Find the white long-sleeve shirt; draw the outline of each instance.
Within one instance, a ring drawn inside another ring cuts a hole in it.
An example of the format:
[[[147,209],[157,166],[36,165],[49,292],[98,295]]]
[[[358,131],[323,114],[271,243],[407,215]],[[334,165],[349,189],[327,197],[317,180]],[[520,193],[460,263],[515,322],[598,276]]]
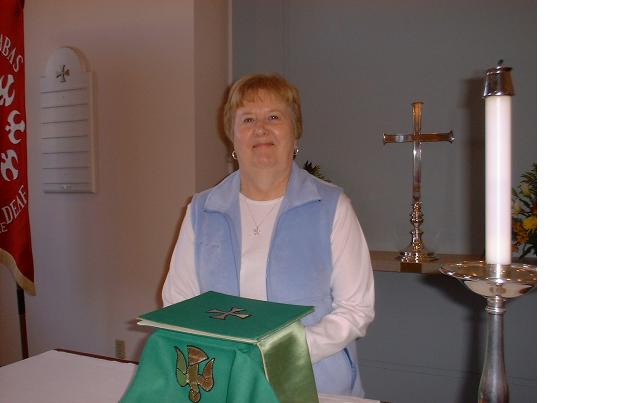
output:
[[[331,284],[333,300],[332,311],[314,325],[305,328],[307,341],[312,362],[314,363],[343,349],[350,342],[365,335],[367,327],[374,317],[374,285],[369,250],[361,228],[347,195],[341,194],[338,201],[332,229],[331,242],[333,269],[331,277]],[[240,275],[240,296],[266,300],[266,259],[276,216],[273,211],[277,211],[282,198],[266,202],[251,201],[241,194],[240,204],[242,237],[242,251]],[[201,292],[195,269],[195,254],[194,233],[191,220],[190,205],[188,207],[172,257],[169,271],[163,287],[162,295],[165,306],[199,295]],[[253,230],[258,225],[260,230],[260,236],[254,236]]]

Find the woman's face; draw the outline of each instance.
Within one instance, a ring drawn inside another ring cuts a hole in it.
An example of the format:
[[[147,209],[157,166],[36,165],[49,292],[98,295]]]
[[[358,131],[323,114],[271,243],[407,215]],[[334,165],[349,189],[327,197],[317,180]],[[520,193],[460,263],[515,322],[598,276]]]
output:
[[[241,169],[284,168],[290,167],[296,142],[294,131],[294,115],[287,104],[278,97],[270,93],[260,90],[251,101],[244,102],[235,112],[234,125],[234,147],[237,154],[238,162]]]

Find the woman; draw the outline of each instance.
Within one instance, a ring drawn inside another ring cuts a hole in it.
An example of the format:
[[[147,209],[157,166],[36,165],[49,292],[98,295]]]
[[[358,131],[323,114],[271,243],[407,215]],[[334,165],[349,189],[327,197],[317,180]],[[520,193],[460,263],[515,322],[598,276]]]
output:
[[[242,78],[231,87],[224,111],[225,132],[233,143],[232,157],[238,161],[239,170],[231,174],[216,186],[194,196],[184,219],[163,289],[163,301],[166,306],[210,290],[245,297],[277,302],[315,306],[315,312],[303,319],[318,392],[329,394],[364,396],[360,380],[354,340],[365,335],[367,327],[374,317],[374,286],[368,247],[350,202],[341,189],[318,179],[298,167],[293,161],[298,151],[298,142],[302,133],[302,122],[298,90],[278,75],[253,75]]]

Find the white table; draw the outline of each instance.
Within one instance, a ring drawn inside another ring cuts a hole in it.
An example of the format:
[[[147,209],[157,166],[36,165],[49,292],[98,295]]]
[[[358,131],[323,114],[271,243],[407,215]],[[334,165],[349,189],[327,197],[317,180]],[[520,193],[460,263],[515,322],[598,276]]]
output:
[[[118,362],[100,358],[52,350],[0,368],[0,402],[23,403],[45,402],[50,403],[113,403],[119,401],[136,371],[137,365],[133,363]],[[373,400],[320,394],[319,399],[321,403],[371,403],[378,402]]]

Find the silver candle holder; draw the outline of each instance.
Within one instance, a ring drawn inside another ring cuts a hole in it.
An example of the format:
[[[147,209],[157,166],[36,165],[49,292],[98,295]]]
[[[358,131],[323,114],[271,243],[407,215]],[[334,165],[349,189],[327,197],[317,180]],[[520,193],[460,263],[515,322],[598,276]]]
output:
[[[517,263],[501,264],[491,264],[484,261],[470,261],[440,266],[440,271],[444,274],[457,279],[468,289],[486,299],[487,304],[485,309],[488,315],[487,336],[483,370],[478,392],[478,402],[485,403],[507,403],[509,399],[508,385],[504,361],[503,323],[507,300],[515,298],[525,294],[536,287],[537,281],[537,266]],[[502,66],[502,59],[495,68],[487,70],[484,86],[484,97],[491,96],[510,96],[514,94],[510,73],[510,68]]]
[[[513,263],[509,265],[494,265],[481,261],[471,261],[444,265],[439,269],[442,273],[458,279],[463,285],[473,292],[484,297],[488,301],[485,309],[488,315],[487,334],[483,371],[478,391],[478,402],[485,403],[505,403],[509,401],[508,385],[504,360],[503,322],[506,309],[506,301],[523,295],[536,287],[537,277],[537,271],[535,266],[524,264]]]

